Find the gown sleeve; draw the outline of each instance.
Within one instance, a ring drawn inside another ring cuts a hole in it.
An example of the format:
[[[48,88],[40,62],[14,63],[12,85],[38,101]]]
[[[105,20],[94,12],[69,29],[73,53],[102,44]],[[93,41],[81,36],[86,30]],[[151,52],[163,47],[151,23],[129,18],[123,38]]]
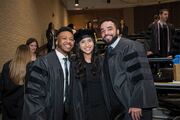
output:
[[[145,54],[145,51],[143,47],[140,43],[135,42],[135,43],[126,50],[127,53],[124,55],[123,60],[125,63],[127,67],[126,70],[129,77],[128,82],[130,86],[130,91],[131,95],[130,102],[130,106],[128,107],[146,108],[152,108],[157,106],[157,99],[156,90],[154,84],[152,75],[148,60]]]
[[[46,111],[47,101],[46,103],[47,95],[47,91],[46,93],[48,77],[47,66],[43,60],[42,59],[38,59],[37,62],[36,60],[32,66],[31,70],[27,79],[27,84],[25,92],[24,101],[23,116],[23,120],[45,120],[49,119],[47,117],[48,113]]]

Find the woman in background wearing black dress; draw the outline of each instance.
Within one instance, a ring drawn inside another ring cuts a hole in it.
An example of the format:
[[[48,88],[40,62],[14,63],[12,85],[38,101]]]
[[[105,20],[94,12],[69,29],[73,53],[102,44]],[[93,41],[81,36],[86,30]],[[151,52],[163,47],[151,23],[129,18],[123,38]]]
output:
[[[1,77],[0,80],[0,91],[2,94],[2,96],[0,98],[2,101],[2,120],[21,120],[22,113],[23,109],[24,95],[24,86],[27,73],[27,71],[26,73],[28,63],[31,61],[31,56],[30,51],[27,45],[21,45],[17,48],[16,53],[13,59],[4,64]]]
[[[48,29],[46,31],[47,45],[48,53],[55,50],[56,46],[56,37],[57,31],[54,27],[54,25],[51,21],[48,26]]]
[[[95,47],[95,39],[94,35],[92,31],[87,29],[81,29],[75,34],[76,48],[75,71],[76,75],[75,74],[75,79],[73,82],[73,94],[72,92],[73,98],[73,108],[75,115],[73,116],[73,120],[110,120],[107,118],[109,118],[106,106],[106,99],[104,94],[106,90],[102,89],[105,88],[103,80],[101,76],[100,57],[96,54]]]

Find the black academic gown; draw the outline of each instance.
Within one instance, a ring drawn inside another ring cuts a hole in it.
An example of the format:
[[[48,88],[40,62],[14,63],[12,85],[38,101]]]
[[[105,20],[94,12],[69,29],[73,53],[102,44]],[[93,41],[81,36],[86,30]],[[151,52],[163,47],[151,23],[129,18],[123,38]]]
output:
[[[147,37],[148,37],[147,41],[147,45],[150,47],[146,50],[151,51],[153,52],[153,54],[158,55],[160,55],[160,51],[158,47],[159,46],[158,37],[159,39],[158,24],[160,23],[156,22],[152,23],[154,24],[149,25],[147,32]],[[169,23],[167,23],[167,27],[169,28],[169,34],[168,32],[169,36],[169,43],[170,51],[168,51],[168,55],[171,55],[174,48],[173,49],[174,39],[173,39],[175,32],[175,30],[173,25]],[[162,40],[161,37],[160,40]]]
[[[122,37],[116,47],[112,50],[108,63],[109,67],[110,76],[114,91],[117,96],[119,100],[122,103],[124,110],[120,112],[124,112],[124,118],[121,118],[121,120],[131,120],[131,118],[129,114],[128,113],[128,109],[132,107],[140,108],[145,109],[150,109],[158,106],[158,105],[155,86],[154,87],[153,79],[149,65],[148,60],[145,54],[145,52],[143,46],[139,43],[123,38]],[[148,120],[148,118],[146,119],[146,116],[143,116],[145,120]]]
[[[72,117],[73,119],[71,120],[85,120],[85,107],[84,103],[83,88],[81,80],[77,79],[74,76],[74,80],[72,82],[73,86],[71,90],[72,97],[71,101],[72,107],[71,105],[72,109],[71,108],[72,112],[71,111],[73,117]],[[107,113],[107,118],[108,120],[108,116],[110,113],[110,108],[109,99],[107,94],[108,92],[106,88],[106,84],[103,76],[103,72],[101,70],[96,74],[100,75],[100,80],[101,82],[103,95],[107,109],[108,110]],[[100,57],[100,61],[103,61],[103,59],[104,58]],[[99,67],[102,66],[102,62],[101,62]],[[73,73],[75,73],[74,71]],[[75,71],[75,68],[74,69]]]
[[[2,95],[0,98],[0,99],[2,102],[2,120],[21,120],[23,107],[24,88],[24,85],[17,85],[9,78],[9,74],[10,68],[9,69],[10,61],[8,61],[8,62],[4,64],[1,77],[0,80],[0,91]]]
[[[24,106],[23,119],[24,120],[63,120],[64,108],[63,96],[64,82],[63,71],[61,65],[57,56],[55,52],[52,52],[47,55],[43,57],[38,58],[34,63],[32,67],[32,70],[28,82],[26,90]]]

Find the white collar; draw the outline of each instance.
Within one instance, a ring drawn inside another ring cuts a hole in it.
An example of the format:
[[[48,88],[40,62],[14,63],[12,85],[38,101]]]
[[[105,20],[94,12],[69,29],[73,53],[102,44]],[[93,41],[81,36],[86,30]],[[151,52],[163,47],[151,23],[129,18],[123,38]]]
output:
[[[167,25],[167,23],[159,20],[158,22],[162,27],[163,23],[165,25]]]
[[[118,37],[115,41],[115,42],[110,45],[112,48],[115,48],[119,41],[120,41],[121,37],[122,36],[118,36]]]
[[[66,56],[60,52],[56,49],[55,50],[57,57],[58,55],[59,60],[62,60],[64,58],[68,58],[68,56]]]

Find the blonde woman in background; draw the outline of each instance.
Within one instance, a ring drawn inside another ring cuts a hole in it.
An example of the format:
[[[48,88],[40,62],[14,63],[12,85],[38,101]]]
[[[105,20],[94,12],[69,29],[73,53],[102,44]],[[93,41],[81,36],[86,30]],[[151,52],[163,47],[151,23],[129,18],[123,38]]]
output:
[[[30,51],[28,46],[23,44],[23,45],[18,46],[18,47],[15,54],[13,59],[4,64],[0,81],[0,91],[2,94],[0,100],[1,98],[2,104],[2,120],[21,120],[21,117],[23,108],[23,104],[24,100],[23,101],[24,91],[24,86],[26,78],[27,72],[27,68],[28,62],[29,64],[31,60],[31,56]]]

